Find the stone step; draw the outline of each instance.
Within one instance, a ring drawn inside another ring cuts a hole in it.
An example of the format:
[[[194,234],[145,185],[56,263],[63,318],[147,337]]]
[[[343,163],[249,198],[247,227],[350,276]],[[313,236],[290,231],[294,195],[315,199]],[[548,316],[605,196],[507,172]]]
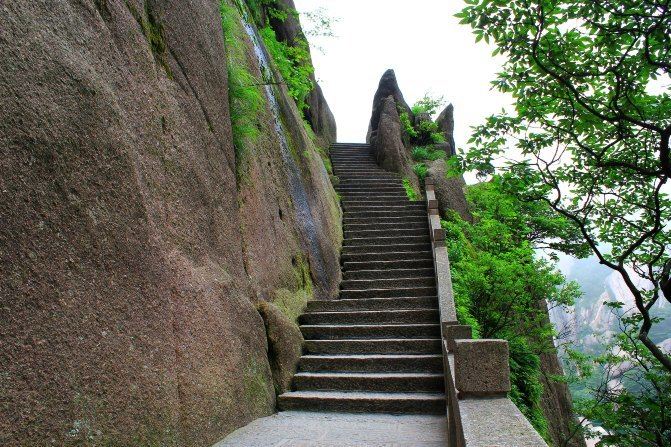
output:
[[[365,147],[361,147],[341,148],[333,148],[329,150],[329,156],[347,156],[363,154],[373,155],[373,153],[369,147]]]
[[[413,205],[417,203],[410,201],[406,195],[401,196],[397,195],[398,196],[382,197],[353,197],[349,196],[341,198],[341,203],[346,206],[372,206],[403,205]]]
[[[294,375],[294,389],[298,391],[345,391],[390,392],[444,392],[444,378],[442,374],[418,372],[377,372],[373,373],[359,372],[332,372],[300,372]]]
[[[437,293],[435,286],[419,286],[415,287],[380,288],[362,289],[350,290],[352,289],[342,289],[339,295],[341,299],[372,298],[394,297],[417,296],[429,296],[436,295]],[[431,279],[435,282],[434,278]],[[410,282],[409,278],[407,281]]]
[[[428,225],[428,222],[426,213],[418,213],[408,216],[389,216],[381,221],[379,219],[372,217],[348,217],[349,213],[343,217],[343,225],[347,227],[351,224],[380,225],[399,225],[407,223],[423,223]]]
[[[393,231],[397,229],[401,231],[413,229],[419,229],[428,232],[429,230],[428,222],[425,218],[424,220],[416,219],[417,220],[401,223],[395,222],[387,223],[389,222],[361,223],[346,223],[344,226],[345,232],[364,231]]]
[[[392,176],[386,173],[378,177],[359,178],[347,180],[348,179],[340,179],[338,186],[346,186],[344,185],[352,186],[365,187],[370,186],[383,185],[403,186],[402,183],[401,178]]]
[[[341,261],[345,264],[349,262],[376,262],[387,261],[410,260],[421,260],[432,259],[432,255],[430,245],[422,244],[422,249],[413,249],[414,246],[410,246],[411,248],[406,249],[406,246],[401,246],[398,250],[384,251],[365,251],[359,252],[341,253]]]
[[[398,187],[398,190],[377,191],[371,191],[369,190],[352,192],[346,191],[337,192],[343,200],[349,199],[352,200],[374,200],[378,198],[383,199],[392,199],[409,200],[409,199],[404,189]]]
[[[420,354],[439,354],[442,352],[441,341],[439,337],[427,337],[425,338],[398,338],[376,339],[337,339],[305,340],[303,344],[304,352],[308,354]]]
[[[343,280],[376,280],[383,279],[406,278],[426,278],[430,277],[433,278],[435,273],[432,265],[431,267],[419,268],[378,269],[370,269],[346,270],[343,275]],[[364,264],[368,267],[368,262]]]
[[[343,190],[348,187],[361,188],[366,188],[373,191],[376,188],[386,188],[390,187],[403,188],[403,187],[400,181],[396,179],[377,178],[359,179],[339,179],[336,189]]]
[[[381,168],[373,157],[369,156],[345,157],[341,156],[339,157],[331,157],[331,161],[335,168],[344,169],[359,169],[364,168],[386,173],[399,175],[398,173],[387,171]]]
[[[375,162],[365,161],[365,159],[358,160],[353,160],[349,162],[334,162],[334,168],[342,172],[357,174],[366,172],[379,173],[390,175],[394,175],[400,177],[399,173],[393,173],[380,168]]]
[[[384,179],[393,181],[398,182],[401,180],[400,177],[380,171],[371,170],[369,169],[358,171],[354,171],[339,169],[334,168],[334,172],[341,182],[348,181],[354,181],[358,182],[360,180],[373,178],[378,179]]]
[[[385,310],[426,309],[437,309],[438,305],[438,301],[437,296],[429,296],[425,297],[405,297],[383,298],[353,299],[319,300],[310,301],[307,303],[306,312],[330,312],[360,310],[364,311],[373,310]]]
[[[401,228],[397,227],[392,227],[384,229],[350,229],[346,227],[344,231],[344,235],[345,239],[353,238],[358,239],[369,237],[384,237],[407,236],[423,236],[428,234],[428,223],[425,228],[421,227],[409,228],[405,226]]]
[[[343,263],[343,270],[348,273],[364,270],[384,270],[407,269],[433,269],[433,260],[430,255],[423,259],[403,259],[359,262],[349,261]]]
[[[354,171],[334,168],[334,171],[341,181],[349,179],[355,180],[364,179],[387,179],[397,181],[401,179],[398,175],[387,173],[383,171],[379,171],[366,169],[367,170]]]
[[[380,193],[360,192],[355,193],[346,193],[340,194],[342,202],[351,201],[383,201],[381,202],[395,201],[397,200],[406,203],[405,201],[409,201],[407,194],[399,192],[395,193]]]
[[[332,340],[355,339],[377,339],[400,338],[431,338],[440,336],[440,328],[439,324],[419,323],[414,324],[377,324],[369,325],[365,324],[355,325],[336,324],[328,325],[300,325],[299,327],[303,335],[306,340]]]
[[[367,204],[363,205],[347,203],[343,204],[343,210],[349,213],[368,212],[414,212],[418,211],[426,214],[426,205],[423,203],[413,202],[407,201],[409,202],[398,204],[389,204],[379,203],[376,205]]]
[[[348,179],[343,179],[339,182],[338,186],[356,186],[363,187],[370,186],[383,185],[402,186],[401,179],[393,177],[388,174],[384,174],[383,176],[377,177],[359,178],[347,180]]]
[[[401,310],[380,310],[364,311],[360,310],[352,311],[322,312],[310,312],[302,314],[299,318],[300,324],[307,325],[318,325],[323,324],[327,325],[346,324],[400,324],[435,323],[439,318],[439,313],[437,309],[405,309]]]
[[[441,379],[443,370],[442,355],[436,354],[391,354],[387,355],[375,354],[367,355],[303,355],[300,359],[298,367],[299,371],[310,371],[314,372],[323,371],[348,372],[420,372],[441,374]]]
[[[399,177],[386,174],[346,174],[340,173],[334,169],[334,173],[339,179],[338,185],[357,184],[357,185],[364,184],[387,182],[397,185],[402,185]]]
[[[371,211],[358,210],[356,211],[348,211],[347,214],[348,218],[353,219],[377,218],[385,221],[389,218],[394,217],[407,217],[422,218],[426,219],[427,214],[426,211],[419,209],[409,209],[405,210],[397,209],[399,210],[377,211],[379,210]]]
[[[396,245],[400,243],[414,244],[423,243],[430,243],[430,237],[427,233],[423,235],[393,236],[368,236],[359,238],[347,237],[344,241],[342,246],[343,250],[350,247],[358,246],[381,245]]]
[[[356,193],[375,194],[380,193],[405,193],[405,188],[401,185],[393,184],[391,185],[375,186],[371,186],[363,187],[359,185],[336,185],[335,187],[339,192],[343,194]]]
[[[430,254],[431,247],[430,243],[402,244],[373,245],[351,245],[343,246],[341,257],[344,256],[346,259],[346,255],[357,253],[367,253],[372,254],[377,253],[400,252],[410,252],[414,253],[421,252],[429,252]]]
[[[278,398],[278,406],[282,410],[324,411],[343,412],[365,412],[401,414],[445,414],[445,398],[443,393],[402,393],[315,391],[294,391],[282,394]]]
[[[372,279],[368,278],[364,279],[349,279],[341,281],[340,288],[345,291],[395,289],[402,288],[412,288],[435,287],[435,278],[432,269],[429,276],[419,277],[415,276],[411,277],[378,278]]]
[[[328,151],[330,156],[345,156],[362,154],[366,154],[373,155],[372,151],[371,151],[370,147],[360,146],[355,147],[332,148]]]

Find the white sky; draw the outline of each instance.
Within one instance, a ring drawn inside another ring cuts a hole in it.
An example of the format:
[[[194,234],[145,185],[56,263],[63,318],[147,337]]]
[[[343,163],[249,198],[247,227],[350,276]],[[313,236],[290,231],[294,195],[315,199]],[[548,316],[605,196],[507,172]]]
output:
[[[407,1],[395,0],[294,0],[298,11],[305,12],[324,7],[328,16],[340,18],[333,26],[336,37],[324,38],[310,38],[312,44],[324,48],[325,54],[312,50],[317,77],[337,121],[339,142],[364,142],[371,111],[372,100],[380,78],[386,69],[393,68],[406,101],[411,105],[427,91],[436,96],[442,96],[455,107],[455,139],[458,147],[463,148],[470,135],[470,127],[484,122],[484,118],[512,102],[506,96],[491,90],[490,84],[501,65],[501,59],[491,57],[492,48],[482,42],[476,43],[470,27],[459,24],[454,16],[464,5],[461,0],[416,0],[410,7]]]

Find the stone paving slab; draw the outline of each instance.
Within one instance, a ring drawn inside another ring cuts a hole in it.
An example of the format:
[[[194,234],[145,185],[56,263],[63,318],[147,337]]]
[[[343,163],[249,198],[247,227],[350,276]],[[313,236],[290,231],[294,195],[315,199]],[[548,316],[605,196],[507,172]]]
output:
[[[447,423],[446,416],[330,413],[287,411],[267,417],[258,419],[234,432],[212,447],[411,447],[447,447]]]

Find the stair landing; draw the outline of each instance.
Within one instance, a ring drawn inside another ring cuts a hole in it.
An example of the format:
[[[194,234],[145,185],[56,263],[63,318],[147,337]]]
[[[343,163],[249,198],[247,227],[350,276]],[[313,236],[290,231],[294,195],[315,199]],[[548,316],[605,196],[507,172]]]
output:
[[[448,440],[446,420],[444,416],[424,415],[356,414],[284,411],[271,416],[259,419],[234,432],[214,447],[341,447],[446,447]]]

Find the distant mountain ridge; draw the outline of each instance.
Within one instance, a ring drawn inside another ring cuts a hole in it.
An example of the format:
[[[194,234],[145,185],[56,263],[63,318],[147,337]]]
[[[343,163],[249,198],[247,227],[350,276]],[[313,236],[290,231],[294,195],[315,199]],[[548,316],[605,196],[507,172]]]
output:
[[[595,256],[584,259],[577,259],[567,256],[560,256],[559,268],[569,281],[577,281],[585,295],[576,302],[574,306],[553,308],[550,312],[551,320],[559,334],[558,345],[569,342],[580,351],[587,353],[594,353],[607,343],[618,330],[617,324],[618,320],[614,310],[605,304],[616,301],[624,303],[623,311],[635,311],[634,297],[628,289],[620,274],[600,264]],[[652,315],[664,318],[662,322],[655,325],[651,333],[654,342],[671,347],[671,305],[664,300],[659,300],[653,309]],[[637,280],[639,286],[645,287],[644,279]],[[636,276],[632,271],[632,278]]]

